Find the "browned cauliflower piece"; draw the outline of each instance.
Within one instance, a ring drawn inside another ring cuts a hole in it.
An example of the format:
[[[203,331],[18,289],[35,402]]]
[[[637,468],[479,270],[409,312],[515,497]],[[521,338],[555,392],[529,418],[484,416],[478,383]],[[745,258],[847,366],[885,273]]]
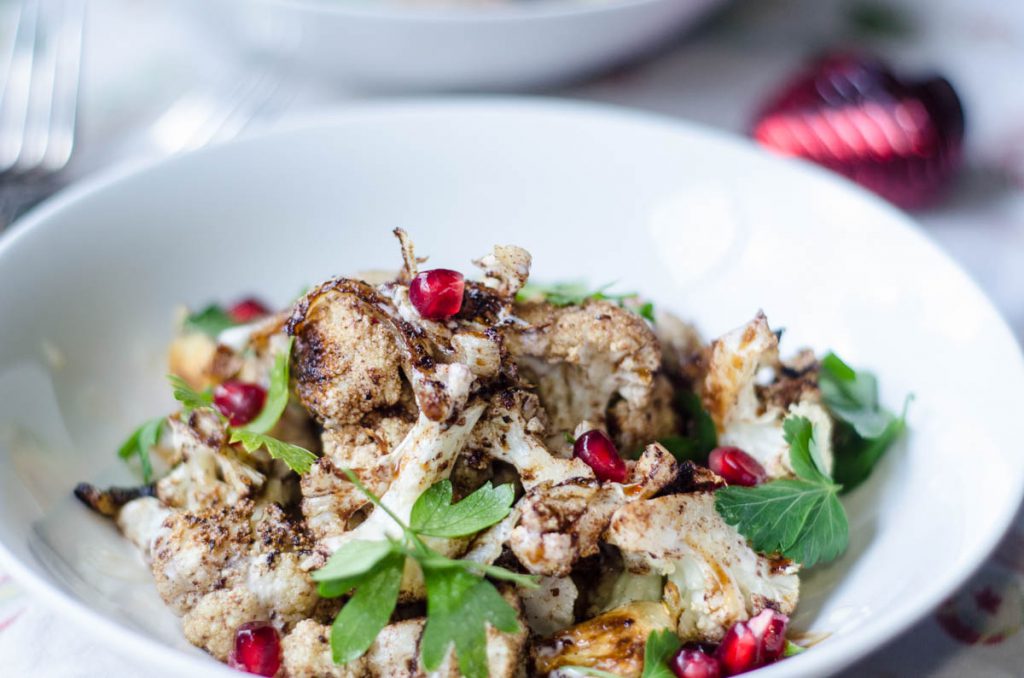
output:
[[[153,543],[153,561],[151,566],[158,591],[166,603],[179,614],[188,613],[207,593],[223,589],[244,588],[251,592],[272,621],[285,625],[306,616],[316,603],[315,586],[303,565],[303,560],[310,552],[308,540],[287,518],[281,509],[273,505],[256,507],[252,502],[244,501],[235,506],[218,508],[195,512],[175,512],[166,518]]]
[[[175,511],[166,518],[153,543],[153,561],[151,565],[157,590],[165,602],[180,616],[193,607],[200,598],[213,590],[238,583],[242,577],[242,566],[247,560],[253,537],[249,517],[252,508],[250,503],[242,501],[239,505],[206,510],[193,513]]]
[[[631,407],[627,401],[621,400],[614,403],[608,411],[608,427],[621,449],[625,451],[640,450],[649,443],[675,434],[679,429],[679,418],[673,405],[675,391],[667,377],[661,374],[655,376],[652,386],[649,406],[640,410]]]
[[[833,457],[831,446],[832,419],[821,403],[817,382],[817,364],[810,352],[801,353],[795,362],[785,363],[779,360],[778,337],[771,329],[764,314],[759,313],[751,322],[724,335],[710,344],[697,387],[705,408],[716,425],[719,444],[738,447],[754,457],[765,469],[771,478],[793,476],[788,447],[784,439],[783,422],[788,416],[802,416],[810,420],[815,429],[815,439],[827,469],[831,468]]]
[[[307,294],[300,302],[290,323],[296,341],[293,350],[293,365],[297,396],[328,428],[359,422],[368,412],[397,404],[402,394],[401,355],[391,323],[379,307],[381,300],[374,288],[360,281],[336,279]]]
[[[745,620],[768,607],[790,615],[795,608],[799,591],[798,566],[784,560],[772,560],[753,551],[739,532],[724,521],[715,509],[713,490],[704,490],[670,495],[624,505],[615,512],[607,531],[607,542],[619,548],[628,571],[638,575],[658,575],[666,577],[662,597],[672,615],[678,636],[685,641],[717,643],[734,623]]]
[[[290,678],[362,678],[377,675],[369,670],[367,654],[342,666],[334,663],[330,645],[330,628],[311,619],[307,619],[298,623],[293,630],[282,639],[282,649],[284,673]]]
[[[369,489],[379,496],[387,490],[394,476],[397,459],[393,453],[412,428],[416,420],[415,412],[400,406],[368,414],[360,423],[348,425],[325,431],[323,435],[324,456],[301,478],[302,510],[310,532],[317,541],[338,535],[347,530],[352,516],[368,505],[369,501],[363,493],[349,481],[341,469],[347,468],[355,472]]]
[[[677,465],[671,454],[657,443],[649,446],[630,472],[629,483],[599,482],[593,479],[572,478],[556,484],[541,484],[529,492],[515,505],[518,521],[509,534],[508,544],[519,562],[531,573],[552,576],[567,576],[575,563],[598,552],[599,542],[615,511],[624,504],[652,496],[668,485],[677,475]]]
[[[403,440],[392,453],[396,463],[394,476],[386,492],[381,495],[381,502],[402,520],[408,521],[413,505],[419,496],[433,484],[449,477],[456,457],[464,447],[469,435],[486,407],[483,403],[474,403],[462,411],[458,419],[450,424],[433,421],[422,415]],[[325,538],[321,543],[330,553],[348,541],[358,539],[373,540],[403,537],[401,529],[385,511],[376,506],[363,522],[354,529],[339,535]],[[446,550],[435,543],[440,550]]]
[[[639,678],[643,670],[643,659],[647,639],[651,632],[674,627],[666,606],[657,602],[637,602],[617,608],[559,632],[549,638],[538,641],[534,648],[534,667],[537,675],[548,675],[562,667],[581,666],[609,672],[624,678]]]
[[[579,596],[579,590],[571,577],[540,577],[538,588],[519,588],[518,592],[523,604],[524,614],[531,632],[540,637],[546,637],[571,625],[575,618],[575,604]]]
[[[614,397],[621,397],[630,415],[642,413],[650,404],[654,376],[661,364],[661,351],[656,337],[641,317],[610,302],[602,300],[588,300],[578,306],[558,307],[542,302],[516,303],[515,312],[527,324],[509,335],[509,348],[527,380],[536,385],[550,424],[547,442],[552,450],[564,445],[564,435],[573,431],[579,422],[589,420],[602,428],[606,427],[606,413]]]
[[[484,272],[486,285],[495,289],[497,293],[503,297],[511,299],[525,284],[529,276],[532,259],[531,254],[521,247],[509,245],[496,245],[491,253],[472,262]]]
[[[165,519],[171,514],[171,510],[154,497],[143,497],[126,503],[116,515],[116,523],[122,534],[138,548],[147,563],[151,561],[153,543]]]
[[[484,415],[474,429],[469,449],[482,451],[491,458],[514,466],[524,487],[528,490],[542,483],[558,482],[571,478],[594,479],[593,470],[583,460],[561,458],[552,455],[541,440],[545,429],[543,419],[544,413],[536,396],[520,389],[508,389],[499,392],[492,398]]]
[[[248,454],[228,445],[225,424],[212,409],[196,409],[184,418],[175,416],[169,419],[172,443],[178,465],[156,483],[157,495],[165,505],[186,510],[195,510],[215,506],[232,506],[243,500],[256,497],[266,480],[266,474],[256,466],[268,471],[270,459],[264,453]]]
[[[242,624],[267,618],[267,612],[254,593],[245,588],[240,587],[213,591],[202,597],[195,606],[184,615],[182,622],[184,635],[192,644],[205,650],[220,661],[226,661],[234,645],[235,632]]]

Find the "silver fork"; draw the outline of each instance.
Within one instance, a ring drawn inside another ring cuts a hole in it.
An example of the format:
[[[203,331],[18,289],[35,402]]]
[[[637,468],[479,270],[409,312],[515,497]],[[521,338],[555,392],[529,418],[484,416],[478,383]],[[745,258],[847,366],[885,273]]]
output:
[[[5,49],[0,50],[0,230],[22,211],[59,187],[59,173],[70,161],[74,144],[86,0],[23,0],[5,5]]]

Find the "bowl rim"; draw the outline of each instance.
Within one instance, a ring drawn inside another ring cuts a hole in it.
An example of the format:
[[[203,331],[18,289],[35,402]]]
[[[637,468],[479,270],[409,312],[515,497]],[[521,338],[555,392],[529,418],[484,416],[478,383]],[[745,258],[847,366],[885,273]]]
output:
[[[439,113],[448,115],[485,114],[555,115],[567,118],[588,117],[609,125],[625,125],[662,134],[689,134],[741,153],[765,156],[796,181],[823,182],[886,214],[912,238],[915,248],[922,248],[945,263],[994,318],[992,329],[1013,348],[1019,368],[1024,369],[1023,349],[999,312],[970,276],[937,245],[911,217],[874,194],[844,178],[807,161],[772,155],[745,137],[666,115],[615,105],[541,96],[470,96],[414,97],[357,103],[298,116],[278,126],[220,144],[165,158],[128,163],[100,172],[64,189],[34,208],[0,236],[0,263],[17,241],[47,226],[51,219],[95,195],[100,195],[134,177],[153,174],[210,155],[231,154],[235,148],[262,144],[297,133],[334,130],[371,120],[377,123]],[[991,554],[1012,523],[1024,497],[1024,475],[1013,479],[1010,495],[1012,501],[1001,507],[1002,513],[985,522],[988,530],[976,551],[939,579],[927,579],[916,604],[900,607],[836,645],[826,644],[784,662],[759,669],[759,677],[778,678],[789,675],[812,676],[828,675],[881,648],[926,615],[972,576]],[[239,675],[219,662],[163,643],[142,632],[106,617],[79,599],[31,571],[0,540],[0,565],[52,611],[60,611],[93,636],[101,637],[112,650],[137,661],[182,673],[199,671],[226,677]]]
[[[286,0],[256,0],[266,6],[289,10],[380,21],[415,21],[425,23],[467,23],[488,24],[566,19],[627,11],[645,6],[686,2],[703,6],[713,4],[722,0],[539,0],[528,2],[512,0],[499,0],[492,4],[473,5],[457,4],[452,2],[435,4],[430,3],[416,4],[399,0]]]

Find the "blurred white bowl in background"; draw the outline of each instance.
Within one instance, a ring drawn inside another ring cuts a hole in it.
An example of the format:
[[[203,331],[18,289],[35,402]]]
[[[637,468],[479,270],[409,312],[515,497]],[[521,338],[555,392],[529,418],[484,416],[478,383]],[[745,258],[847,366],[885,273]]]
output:
[[[652,49],[679,32],[723,0],[487,0],[337,0],[186,0],[193,17],[242,49],[274,51],[293,59],[299,67],[354,86],[382,90],[500,90],[538,87],[562,83],[602,70]]]

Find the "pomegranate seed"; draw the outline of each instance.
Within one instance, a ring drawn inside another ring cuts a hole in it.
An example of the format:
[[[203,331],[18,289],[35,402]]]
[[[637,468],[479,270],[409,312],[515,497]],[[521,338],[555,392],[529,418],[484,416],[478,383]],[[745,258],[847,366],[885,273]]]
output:
[[[716,654],[724,674],[730,676],[750,671],[778,660],[782,656],[785,646],[785,634],[788,623],[788,617],[771,609],[766,609],[745,622],[738,622],[732,626],[717,649]]]
[[[627,468],[625,463],[619,455],[614,443],[601,431],[594,429],[584,433],[577,438],[574,444],[574,456],[581,459],[591,467],[599,480],[606,481],[623,482],[627,475]]]
[[[213,396],[213,404],[229,421],[232,426],[241,426],[253,420],[261,411],[265,402],[267,394],[266,390],[257,384],[233,380],[229,380],[222,383],[215,388]]]
[[[733,447],[719,447],[711,451],[708,462],[709,468],[724,479],[729,485],[754,486],[764,482],[767,476],[765,469],[757,460],[739,448]]]
[[[241,324],[251,322],[269,314],[270,311],[265,304],[254,298],[247,298],[239,301],[229,308],[228,314],[234,322]]]
[[[698,647],[689,646],[680,649],[670,662],[670,666],[678,678],[720,678],[721,672],[718,660]]]
[[[766,609],[746,622],[748,626],[760,640],[762,657],[765,663],[770,663],[778,660],[785,650],[786,640],[785,634],[788,623],[788,617],[771,609]]]
[[[409,291],[410,301],[422,318],[433,320],[441,320],[446,319],[458,313],[462,305],[464,289],[464,279],[462,274],[456,271],[445,269],[434,269],[420,273],[411,280]]]
[[[753,670],[761,666],[760,649],[759,640],[744,622],[738,622],[729,629],[716,651],[716,655],[724,675],[730,676]]]
[[[276,629],[267,622],[249,622],[236,629],[234,649],[229,657],[228,662],[231,667],[253,674],[261,676],[274,676],[280,668],[282,659],[279,634]]]

